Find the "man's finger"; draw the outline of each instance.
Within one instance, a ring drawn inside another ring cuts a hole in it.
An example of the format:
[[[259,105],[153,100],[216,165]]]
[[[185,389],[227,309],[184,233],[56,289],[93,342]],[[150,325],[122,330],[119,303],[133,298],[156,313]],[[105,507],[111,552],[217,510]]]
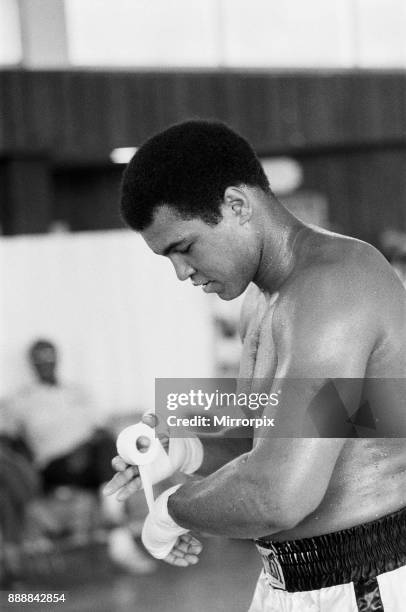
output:
[[[191,544],[189,547],[189,548],[188,552],[192,554],[199,555],[201,552],[203,548],[203,545],[200,543],[196,544]]]
[[[124,486],[138,476],[139,476],[138,469],[132,466],[128,466],[125,470],[114,475],[112,479],[109,481],[108,485],[112,485],[112,487],[116,490],[121,487]]]
[[[189,543],[179,540],[175,547],[175,548],[183,553],[185,553],[188,551],[189,547]]]
[[[103,495],[110,495],[116,492],[122,486],[123,486],[122,478],[122,474],[120,473],[121,474],[117,474],[103,487],[102,491]]]
[[[184,560],[190,565],[194,565],[198,563],[200,559],[199,558],[197,555],[190,554],[186,554],[188,555],[185,555]]]
[[[140,482],[139,474],[138,469],[132,466],[128,466],[125,471],[117,473],[105,486],[103,490],[103,494],[108,495],[115,493],[121,488],[125,486],[131,482]]]
[[[121,457],[117,455],[113,458],[111,463],[113,468],[117,471],[124,471],[128,465]]]
[[[189,544],[190,545],[194,545],[192,546],[198,545],[202,547],[202,543],[189,532],[185,534],[182,534],[179,539]]]
[[[170,554],[177,558],[181,558],[185,557],[185,551],[180,550],[178,546],[175,546],[172,550]]]
[[[142,422],[153,428],[157,426],[159,421],[157,416],[155,414],[151,413],[145,413],[142,418]]]
[[[118,501],[123,501],[136,492],[140,490],[142,486],[140,478],[136,478],[123,487],[118,493],[116,497]]]
[[[170,564],[173,565],[181,567],[186,567],[188,566],[188,562],[183,558],[179,558],[175,556],[174,555],[172,551],[164,560],[165,562]]]

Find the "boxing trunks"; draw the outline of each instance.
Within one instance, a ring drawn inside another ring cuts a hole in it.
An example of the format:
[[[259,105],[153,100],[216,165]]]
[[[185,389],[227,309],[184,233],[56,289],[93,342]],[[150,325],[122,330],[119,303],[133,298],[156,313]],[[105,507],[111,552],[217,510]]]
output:
[[[276,542],[264,537],[255,541],[262,559],[264,568],[259,578],[249,612],[404,612],[406,608],[406,508],[380,519],[337,532],[315,537],[284,542]]]

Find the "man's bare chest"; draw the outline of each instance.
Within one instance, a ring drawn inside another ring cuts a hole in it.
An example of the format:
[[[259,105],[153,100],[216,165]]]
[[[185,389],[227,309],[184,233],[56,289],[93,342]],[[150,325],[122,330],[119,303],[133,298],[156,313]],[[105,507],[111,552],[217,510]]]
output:
[[[272,380],[275,374],[277,365],[277,355],[272,330],[274,312],[278,294],[276,294],[269,299],[261,298],[258,302],[255,309],[251,310],[246,333],[244,339],[241,357],[239,377],[251,382],[253,392],[256,387],[261,388]]]

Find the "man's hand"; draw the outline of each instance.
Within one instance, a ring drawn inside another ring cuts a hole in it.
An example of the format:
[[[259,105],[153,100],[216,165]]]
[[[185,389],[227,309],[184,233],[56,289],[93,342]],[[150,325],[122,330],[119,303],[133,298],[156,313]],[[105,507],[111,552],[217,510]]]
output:
[[[117,501],[123,501],[138,490],[142,488],[141,480],[137,466],[130,466],[124,462],[124,460],[120,456],[115,456],[112,461],[112,466],[117,472],[109,482],[105,486],[103,489],[103,495],[112,495],[117,493]]]
[[[162,462],[158,460],[148,464],[149,474],[153,485],[174,474],[178,470],[186,474],[193,474],[198,470],[203,461],[204,451],[202,443],[197,436],[173,438],[169,441],[169,431],[166,427],[160,428],[158,418],[152,414],[146,414],[142,419],[143,424],[156,428],[158,437],[164,449],[169,454],[169,470],[165,467],[164,472]],[[142,487],[138,466],[130,466],[118,455],[112,461],[113,468],[118,472],[107,484],[103,491],[105,495],[117,494],[117,500],[123,501]],[[140,436],[138,442],[142,441]]]
[[[145,547],[152,556],[158,559],[163,560],[172,565],[176,565],[185,567],[198,562],[198,556],[202,549],[201,543],[192,536],[187,529],[177,524],[168,513],[168,500],[182,485],[174,485],[159,495],[150,509],[143,526],[141,538]]]
[[[129,465],[118,455],[112,459],[112,467],[117,472],[109,482],[105,486],[103,490],[103,495],[111,495],[117,493],[117,500],[121,501],[125,500],[134,493],[142,488],[142,485],[138,467]],[[157,427],[158,423],[158,418],[153,414],[147,414],[142,417],[142,422],[153,428]],[[163,447],[167,452],[169,443],[169,434],[168,430],[158,431],[158,437]]]
[[[201,542],[199,541],[189,533],[180,535],[175,545],[167,557],[163,559],[168,564],[181,567],[185,567],[199,563],[199,556],[203,548]]]

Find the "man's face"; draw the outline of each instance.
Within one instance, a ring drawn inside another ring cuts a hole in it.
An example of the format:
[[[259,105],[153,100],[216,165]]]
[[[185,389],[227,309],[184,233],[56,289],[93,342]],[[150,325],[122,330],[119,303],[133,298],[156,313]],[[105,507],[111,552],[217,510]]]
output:
[[[48,345],[42,344],[44,345],[39,345],[34,348],[31,354],[31,364],[39,379],[44,382],[50,382],[54,380],[57,360],[56,350],[54,346],[50,344]]]
[[[169,257],[179,280],[190,279],[194,285],[201,286],[206,293],[217,293],[223,300],[230,300],[240,295],[245,289],[254,276],[257,265],[254,250],[250,244],[250,239],[247,231],[243,229],[231,207],[221,207],[223,217],[217,225],[209,225],[200,218],[184,219],[171,207],[161,206],[155,212],[152,224],[141,233],[148,246],[156,253]]]

